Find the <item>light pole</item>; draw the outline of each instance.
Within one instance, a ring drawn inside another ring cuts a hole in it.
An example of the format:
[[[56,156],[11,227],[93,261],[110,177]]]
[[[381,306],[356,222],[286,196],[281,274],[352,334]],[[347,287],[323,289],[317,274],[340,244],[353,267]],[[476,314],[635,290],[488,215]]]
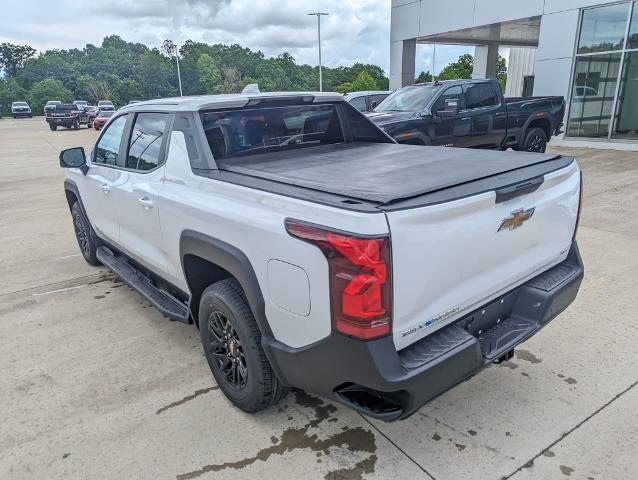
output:
[[[178,81],[179,89],[180,96],[183,96],[182,89],[181,75],[180,71],[178,55],[179,51],[176,44],[171,40],[165,39],[162,45],[162,49],[169,55],[174,55],[176,60]]]
[[[177,46],[175,49],[175,54],[177,70],[179,89],[180,97],[183,96],[182,89],[182,85],[180,69],[179,63],[178,52]]]
[[[317,16],[318,36],[318,42],[319,64],[319,91],[322,92],[322,68],[321,45],[321,16],[326,16],[330,13],[316,12],[314,13],[310,13],[307,15],[313,16]]]

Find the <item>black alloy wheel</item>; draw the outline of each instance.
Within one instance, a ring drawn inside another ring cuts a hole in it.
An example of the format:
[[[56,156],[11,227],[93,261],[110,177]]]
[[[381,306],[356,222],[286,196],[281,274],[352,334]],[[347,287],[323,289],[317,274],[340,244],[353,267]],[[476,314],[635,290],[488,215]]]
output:
[[[243,389],[246,385],[248,373],[245,356],[240,338],[236,331],[226,316],[221,311],[214,311],[210,313],[207,324],[209,336],[209,343],[208,347],[210,355],[214,360],[220,373],[230,386],[238,390]]]
[[[100,263],[97,257],[97,248],[91,236],[91,227],[82,210],[78,202],[74,202],[71,210],[75,234],[81,252],[86,262],[92,265],[99,265]]]
[[[540,128],[533,128],[528,134],[525,141],[525,145],[524,150],[530,152],[543,153],[546,151],[547,143],[547,136],[544,130]]]

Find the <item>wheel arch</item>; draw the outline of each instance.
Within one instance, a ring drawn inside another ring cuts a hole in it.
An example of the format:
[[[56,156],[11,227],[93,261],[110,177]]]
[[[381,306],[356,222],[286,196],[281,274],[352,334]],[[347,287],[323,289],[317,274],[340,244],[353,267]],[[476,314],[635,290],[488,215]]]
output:
[[[551,123],[549,119],[545,117],[538,117],[531,120],[527,126],[524,131],[524,135],[522,137],[522,141],[524,142],[527,135],[533,128],[541,128],[545,132],[548,142],[550,141],[552,128]]]
[[[199,301],[204,290],[210,285],[218,281],[228,278],[235,278],[242,288],[262,334],[262,339],[272,339],[272,332],[266,320],[264,298],[254,270],[248,257],[238,248],[223,241],[194,231],[187,230],[182,233],[180,240],[180,257],[183,271],[191,296],[190,305],[191,313],[196,324],[198,323]]]

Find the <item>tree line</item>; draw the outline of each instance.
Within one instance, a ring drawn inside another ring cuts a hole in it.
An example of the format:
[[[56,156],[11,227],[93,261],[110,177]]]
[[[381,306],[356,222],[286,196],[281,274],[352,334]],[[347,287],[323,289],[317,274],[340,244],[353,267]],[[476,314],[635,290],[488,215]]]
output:
[[[183,94],[190,95],[240,92],[246,84],[257,83],[262,91],[318,90],[318,68],[305,64],[299,65],[288,52],[268,59],[262,52],[236,45],[209,44],[188,40],[177,50],[173,42],[165,41],[161,48],[150,48],[143,44],[128,42],[115,35],[104,37],[101,47],[90,44],[81,49],[53,49],[38,54],[31,46],[0,43],[0,100],[4,114],[9,114],[11,101],[27,100],[36,114],[40,114],[46,101],[82,99],[93,103],[108,98],[118,107],[132,100],[142,100],[179,95],[179,91],[174,54],[178,50]],[[388,89],[388,79],[380,66],[357,63],[349,67],[323,68],[323,85],[325,91],[342,91]]]
[[[12,101],[28,101],[35,115],[42,113],[44,104],[49,100],[71,101],[75,99],[87,100],[92,103],[107,99],[120,106],[132,101],[174,96],[179,94],[175,57],[178,52],[183,95],[238,93],[248,84],[257,83],[262,91],[310,91],[318,89],[318,67],[305,64],[299,65],[288,52],[268,59],[260,50],[254,51],[239,45],[209,44],[188,40],[179,49],[169,40],[164,41],[161,48],[150,48],[141,43],[127,42],[115,34],[104,38],[100,47],[88,43],[83,49],[53,49],[38,54],[35,49],[27,45],[0,44],[0,102],[3,114],[9,115]],[[323,90],[345,93],[352,91],[388,89],[388,80],[383,69],[377,65],[357,63],[349,67],[323,68]],[[464,55],[441,70],[436,79],[472,78],[473,55]],[[498,79],[504,88],[507,69],[505,59],[499,56]],[[415,80],[416,84],[433,80],[431,72],[422,72]]]

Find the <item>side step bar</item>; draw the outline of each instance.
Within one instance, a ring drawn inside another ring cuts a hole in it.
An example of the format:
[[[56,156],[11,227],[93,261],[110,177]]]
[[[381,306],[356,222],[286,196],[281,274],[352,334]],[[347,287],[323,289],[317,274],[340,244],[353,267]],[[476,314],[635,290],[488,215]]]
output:
[[[152,284],[149,278],[137,270],[128,263],[115,256],[108,248],[102,246],[97,249],[96,255],[99,261],[111,270],[126,283],[147,299],[152,304],[164,315],[172,320],[189,324],[189,311],[186,305],[180,302],[167,293],[159,289]]]

